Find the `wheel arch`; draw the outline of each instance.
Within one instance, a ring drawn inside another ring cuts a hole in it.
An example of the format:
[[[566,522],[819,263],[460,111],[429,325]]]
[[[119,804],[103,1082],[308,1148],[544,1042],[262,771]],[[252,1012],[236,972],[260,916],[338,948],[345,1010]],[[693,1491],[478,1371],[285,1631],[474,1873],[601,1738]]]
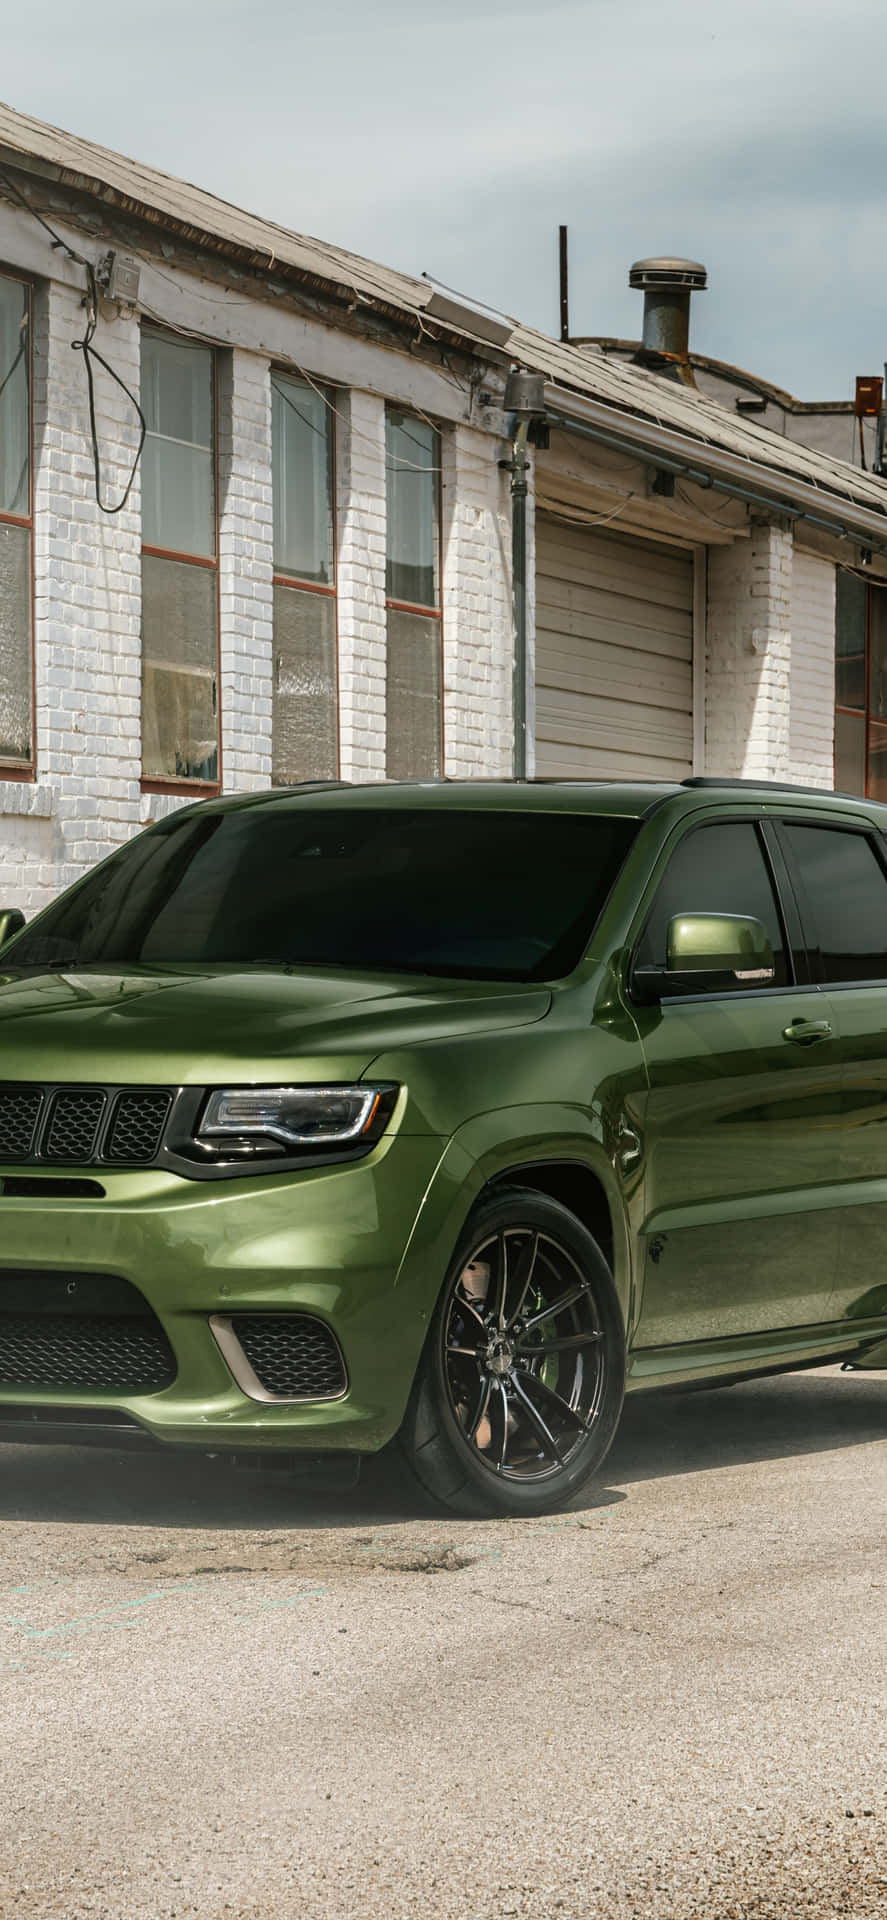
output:
[[[613,1272],[616,1260],[616,1233],[610,1199],[602,1181],[586,1163],[577,1160],[540,1158],[518,1163],[495,1174],[484,1187],[481,1198],[511,1186],[531,1189],[558,1201],[580,1220],[598,1243]]]

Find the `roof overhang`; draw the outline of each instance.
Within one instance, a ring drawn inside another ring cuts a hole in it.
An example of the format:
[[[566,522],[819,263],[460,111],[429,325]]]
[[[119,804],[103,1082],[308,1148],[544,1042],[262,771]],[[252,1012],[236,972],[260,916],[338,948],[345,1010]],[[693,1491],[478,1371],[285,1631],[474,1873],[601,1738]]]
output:
[[[704,487],[713,487],[790,518],[802,518],[830,532],[887,553],[887,515],[803,481],[790,474],[683,435],[656,422],[652,422],[548,382],[545,392],[549,423],[640,458],[649,464],[678,473]]]

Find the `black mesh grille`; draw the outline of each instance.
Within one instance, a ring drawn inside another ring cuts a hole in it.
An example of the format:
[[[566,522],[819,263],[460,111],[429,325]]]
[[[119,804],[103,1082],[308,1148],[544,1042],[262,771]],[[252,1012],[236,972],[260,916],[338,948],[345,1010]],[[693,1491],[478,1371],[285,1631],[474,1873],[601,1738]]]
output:
[[[56,1093],[52,1100],[48,1125],[42,1143],[42,1156],[49,1160],[83,1164],[92,1160],[107,1096],[101,1089],[67,1089]]]
[[[162,1091],[136,1090],[118,1096],[102,1158],[115,1162],[132,1164],[151,1161],[157,1154],[171,1103],[171,1094]]]
[[[156,1161],[161,1151],[165,1129],[173,1107],[174,1091],[163,1087],[74,1086],[0,1082],[0,1166],[53,1164],[81,1167],[105,1164],[116,1166],[146,1166]]]
[[[333,1335],[323,1323],[309,1315],[291,1314],[239,1314],[232,1316],[232,1327],[257,1378],[266,1392],[288,1399],[333,1397],[344,1391],[346,1380],[343,1360]]]
[[[27,1158],[31,1151],[43,1097],[39,1089],[0,1089],[0,1158],[10,1161]]]
[[[0,1314],[0,1383],[2,1387],[40,1386],[128,1393],[157,1391],[173,1383],[176,1371],[174,1357],[164,1331],[153,1316],[119,1318],[102,1315]]]

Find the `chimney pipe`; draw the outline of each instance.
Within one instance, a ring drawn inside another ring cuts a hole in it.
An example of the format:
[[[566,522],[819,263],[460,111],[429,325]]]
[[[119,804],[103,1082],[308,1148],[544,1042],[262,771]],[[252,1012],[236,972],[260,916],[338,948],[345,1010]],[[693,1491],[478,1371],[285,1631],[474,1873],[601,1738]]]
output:
[[[668,374],[686,384],[695,385],[689,358],[689,328],[691,295],[694,290],[705,290],[707,283],[706,269],[701,263],[679,258],[664,257],[640,260],[630,268],[629,285],[644,292],[644,307],[642,345],[636,357],[638,362]]]

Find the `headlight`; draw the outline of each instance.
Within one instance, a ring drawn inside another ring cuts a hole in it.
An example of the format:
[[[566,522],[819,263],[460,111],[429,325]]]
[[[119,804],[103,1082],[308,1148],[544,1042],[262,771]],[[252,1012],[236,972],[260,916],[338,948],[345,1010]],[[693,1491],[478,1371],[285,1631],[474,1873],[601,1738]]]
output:
[[[356,1086],[232,1088],[211,1092],[197,1129],[197,1140],[229,1155],[341,1146],[351,1148],[373,1143],[383,1131],[396,1100],[397,1088],[360,1085]]]

